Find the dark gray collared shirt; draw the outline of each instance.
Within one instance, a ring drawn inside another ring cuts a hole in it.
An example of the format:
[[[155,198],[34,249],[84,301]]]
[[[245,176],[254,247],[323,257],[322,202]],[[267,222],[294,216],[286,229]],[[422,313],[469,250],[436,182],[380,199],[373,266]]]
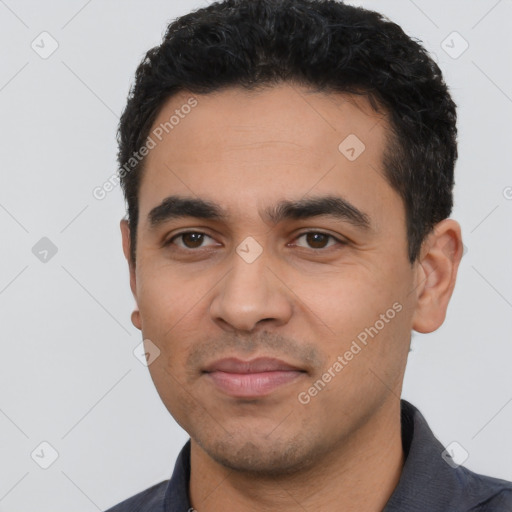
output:
[[[450,464],[441,456],[445,449],[434,436],[423,416],[415,407],[406,401],[401,400],[402,442],[406,459],[398,485],[382,512],[512,512],[512,482],[502,480],[480,475],[454,463]],[[188,495],[190,472],[190,439],[182,449],[177,459],[172,477],[118,504],[105,512],[188,512],[192,509]]]

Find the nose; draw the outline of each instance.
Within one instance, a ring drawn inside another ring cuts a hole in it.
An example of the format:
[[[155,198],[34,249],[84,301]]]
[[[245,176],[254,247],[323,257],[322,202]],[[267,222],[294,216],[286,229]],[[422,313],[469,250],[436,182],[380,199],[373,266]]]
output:
[[[293,307],[291,298],[293,294],[286,285],[279,277],[279,272],[271,268],[264,252],[252,263],[248,263],[235,252],[233,256],[233,264],[231,269],[220,282],[210,305],[210,313],[213,320],[223,328],[239,331],[251,331],[261,325],[267,329],[271,323],[277,327],[286,324],[292,315]]]

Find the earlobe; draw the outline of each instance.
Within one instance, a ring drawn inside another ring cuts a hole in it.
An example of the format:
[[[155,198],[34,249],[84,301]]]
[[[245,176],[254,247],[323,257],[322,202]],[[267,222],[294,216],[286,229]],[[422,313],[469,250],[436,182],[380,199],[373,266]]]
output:
[[[140,313],[138,309],[137,309],[133,311],[131,315],[131,321],[134,326],[135,327],[140,330],[142,330],[141,322]]]
[[[437,224],[423,244],[420,260],[417,264],[416,294],[417,298],[412,327],[415,331],[422,333],[433,332],[441,326],[445,319],[448,304],[454,289],[458,268],[462,255],[462,239],[460,226],[454,219],[445,219]]]

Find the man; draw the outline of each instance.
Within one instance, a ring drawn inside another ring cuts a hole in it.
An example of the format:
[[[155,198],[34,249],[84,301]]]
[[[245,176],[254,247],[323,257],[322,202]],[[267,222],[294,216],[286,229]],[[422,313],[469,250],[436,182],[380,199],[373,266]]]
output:
[[[461,226],[450,217],[456,157],[456,109],[438,68],[420,45],[380,14],[331,0],[225,0],[182,17],[171,24],[160,46],[149,51],[139,68],[119,129],[120,178],[127,202],[128,218],[121,221],[124,254],[129,264],[131,287],[138,307],[131,322],[142,331],[150,373],[164,405],[189,436],[171,477],[114,507],[110,511],[387,511],[512,511],[512,484],[473,473],[449,459],[418,410],[400,398],[412,330],[426,334],[442,326],[462,255]]]

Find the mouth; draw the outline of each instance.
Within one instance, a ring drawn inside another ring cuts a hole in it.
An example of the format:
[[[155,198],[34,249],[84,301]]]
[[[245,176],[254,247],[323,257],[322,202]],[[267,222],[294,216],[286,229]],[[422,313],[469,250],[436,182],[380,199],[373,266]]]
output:
[[[278,359],[261,357],[248,361],[244,361],[234,358],[228,358],[216,361],[204,369],[203,373],[216,388],[227,395],[238,398],[256,398],[266,396],[279,388],[296,380],[308,373],[304,370]]]

